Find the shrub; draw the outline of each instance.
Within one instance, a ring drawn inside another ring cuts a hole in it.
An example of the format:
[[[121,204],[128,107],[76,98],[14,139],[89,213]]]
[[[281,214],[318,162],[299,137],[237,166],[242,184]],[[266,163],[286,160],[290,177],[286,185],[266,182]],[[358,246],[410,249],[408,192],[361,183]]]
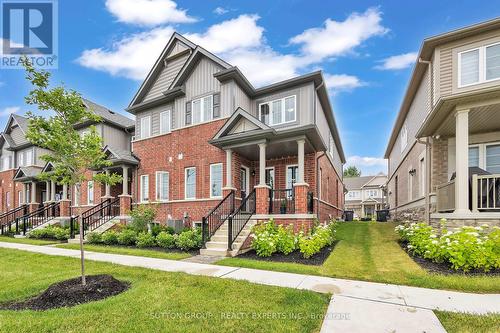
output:
[[[137,235],[136,243],[137,247],[143,248],[146,247],[154,247],[156,244],[155,237],[151,234],[146,232],[142,232]]]
[[[173,227],[167,226],[164,229],[164,231],[168,233],[173,235],[174,233],[175,235],[175,229]]]
[[[303,254],[304,258],[309,258],[315,254],[321,251],[323,247],[332,245],[335,239],[336,224],[332,222],[327,225],[316,227],[314,233],[309,236],[305,237],[300,237],[298,242],[300,251]]]
[[[202,241],[201,230],[197,228],[198,229],[191,229],[184,231],[177,236],[176,243],[175,243],[178,248],[185,251],[195,249],[199,249],[201,246]]]
[[[102,242],[107,245],[116,245],[118,242],[118,235],[115,231],[111,230],[112,231],[107,231],[102,234],[101,239],[102,237]]]
[[[101,234],[100,234],[96,232],[91,232],[87,234],[86,238],[88,242],[88,243],[93,244],[98,244],[102,243],[102,238]]]
[[[267,223],[259,224],[255,225],[252,230],[253,234],[252,247],[256,252],[258,256],[264,257],[268,257],[277,251],[277,239],[276,235],[278,231],[273,219],[270,219]]]
[[[407,243],[407,248],[410,253],[438,263],[444,262],[449,264],[453,269],[458,270],[468,271],[472,269],[486,271],[500,268],[500,228],[495,227],[490,231],[488,226],[484,225],[480,227],[463,227],[454,231],[447,231],[445,228],[440,235],[430,226],[424,223],[414,223],[407,225],[399,225],[394,229],[399,233],[401,240]]]
[[[127,246],[134,245],[136,242],[137,234],[134,230],[130,229],[124,229],[124,230],[117,234],[117,240],[118,244]]]
[[[144,232],[148,230],[148,224],[153,222],[156,215],[156,209],[149,205],[139,205],[134,209],[130,213],[132,219],[131,224],[131,228],[138,232]]]
[[[285,229],[281,224],[278,228],[276,235],[276,251],[287,255],[294,251],[297,247],[298,239],[295,235],[293,231],[293,227],[289,226]]]
[[[60,227],[58,226],[47,226],[47,227],[31,231],[28,235],[29,238],[42,239],[46,239],[65,240],[69,239],[69,229]]]
[[[175,248],[176,244],[177,235],[173,235],[165,231],[161,231],[156,237],[156,242],[159,247],[170,249]]]
[[[55,239],[60,240],[68,240],[70,236],[70,232],[69,229],[61,228],[54,228],[54,235]]]

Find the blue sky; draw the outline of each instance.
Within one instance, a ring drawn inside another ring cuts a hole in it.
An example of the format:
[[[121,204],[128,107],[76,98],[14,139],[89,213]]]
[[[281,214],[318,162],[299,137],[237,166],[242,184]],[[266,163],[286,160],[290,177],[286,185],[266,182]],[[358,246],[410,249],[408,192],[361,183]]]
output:
[[[410,75],[415,57],[423,38],[500,16],[500,1],[389,1],[383,2],[361,1],[208,1],[132,0],[73,1],[63,0],[59,2],[59,68],[53,71],[53,82],[63,82],[66,86],[77,90],[84,96],[111,109],[123,113],[147,72],[173,31],[180,32],[232,64],[240,67],[256,87],[293,76],[319,69],[324,71],[348,163],[360,167],[365,175],[386,171],[386,164],[382,158],[388,138]],[[4,125],[11,112],[23,113],[33,108],[24,104],[24,97],[29,90],[21,70],[0,70],[0,122]]]

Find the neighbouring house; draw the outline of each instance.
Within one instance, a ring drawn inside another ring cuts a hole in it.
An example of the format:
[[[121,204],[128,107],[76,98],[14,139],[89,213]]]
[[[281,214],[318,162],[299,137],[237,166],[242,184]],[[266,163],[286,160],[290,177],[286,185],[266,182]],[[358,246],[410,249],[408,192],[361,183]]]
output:
[[[83,123],[76,126],[81,135],[85,135],[91,125],[95,125],[97,131],[101,136],[105,150],[112,165],[104,170],[88,170],[89,179],[93,172],[114,172],[125,175],[124,185],[105,186],[89,181],[82,184],[82,190],[81,203],[74,195],[75,189],[60,185],[52,181],[40,181],[37,177],[42,171],[50,172],[52,165],[42,160],[41,155],[51,154],[48,150],[32,145],[26,138],[28,127],[28,119],[22,116],[13,114],[9,117],[5,129],[0,135],[0,159],[1,163],[0,180],[0,205],[1,209],[0,220],[1,225],[13,222],[14,218],[33,212],[43,207],[47,207],[53,203],[57,203],[57,215],[61,217],[69,217],[71,213],[78,214],[100,204],[102,200],[120,195],[130,193],[131,171],[127,177],[128,168],[133,168],[138,164],[138,160],[131,154],[131,141],[134,131],[135,122],[127,117],[114,112],[87,99],[83,99],[84,105],[102,118],[102,123]],[[22,206],[27,209],[21,211]],[[50,214],[56,213],[54,209]],[[57,217],[48,215],[44,213],[48,217]]]
[[[228,228],[226,218],[234,211],[231,233],[236,237],[252,222],[274,218],[277,223],[290,224],[297,230],[310,227],[315,218],[324,221],[341,216],[343,204],[342,168],[345,158],[322,73],[315,72],[255,89],[240,70],[175,32],[133,98],[127,110],[136,116],[136,129],[132,147],[133,153],[140,161],[133,179],[132,199],[137,205],[154,203],[158,210],[157,221],[164,223],[168,220],[181,220],[199,223],[206,219],[207,238]],[[231,248],[225,231],[220,244],[221,252]],[[215,249],[217,244],[209,244]]]
[[[489,21],[449,32],[424,40],[386,150],[385,156],[389,161],[388,199],[392,215],[395,219],[427,220],[434,224],[445,217],[451,226],[486,224],[500,225],[500,197],[498,189],[500,184],[500,18]]]
[[[374,176],[348,177],[344,178],[344,182],[347,192],[345,195],[345,210],[350,210],[354,212],[355,217],[362,218],[371,218],[375,216],[377,210],[384,209],[386,206],[385,186],[387,182],[387,176],[383,174],[379,174]]]

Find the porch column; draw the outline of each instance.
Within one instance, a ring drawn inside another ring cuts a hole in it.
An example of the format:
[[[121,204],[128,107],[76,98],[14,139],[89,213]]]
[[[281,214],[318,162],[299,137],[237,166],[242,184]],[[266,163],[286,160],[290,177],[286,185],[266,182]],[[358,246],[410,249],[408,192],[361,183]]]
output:
[[[56,201],[56,196],[55,198],[56,190],[56,185],[55,181],[50,181],[51,187],[50,194],[51,192],[51,201],[54,202]]]
[[[305,140],[303,139],[299,139],[301,140],[297,140],[298,148],[298,168],[297,183],[304,183],[304,152]]]
[[[270,188],[266,184],[265,179],[266,157],[266,143],[258,143],[259,149],[259,185],[255,186],[256,194],[256,214],[269,214],[269,192]]]
[[[227,196],[231,191],[235,191],[236,190],[233,185],[232,164],[233,166],[232,159],[232,149],[226,149],[226,180],[225,185],[222,189],[222,191],[223,197]]]
[[[119,197],[120,209],[120,216],[125,216],[129,214],[131,209],[132,200],[132,196],[128,194],[128,169],[130,169],[126,166],[122,166],[122,193]]]
[[[468,121],[469,110],[458,110],[456,113],[456,163],[455,192],[455,213],[470,213],[469,206],[469,192],[468,157],[469,136]]]
[[[110,184],[108,183],[106,183],[105,186],[105,193],[104,198],[109,198],[112,196],[110,195],[111,191]],[[110,172],[111,171],[107,170],[105,172],[107,177],[108,176],[109,178],[110,173]]]
[[[31,183],[31,199],[29,205],[29,211],[32,212],[38,209],[38,204],[36,201],[36,191],[37,193],[36,187],[36,183],[37,182],[33,181]]]
[[[63,184],[63,189],[62,200],[67,200],[68,198],[68,186],[67,184]]]
[[[304,214],[308,213],[308,205],[307,198],[309,190],[309,184],[305,183],[304,172],[304,149],[305,141],[306,140],[302,139],[297,140],[298,148],[298,169],[297,182],[292,186],[294,187],[295,213],[300,214]]]
[[[50,183],[50,181],[46,181],[45,183],[46,187],[46,200],[44,201],[49,202],[50,200],[50,186],[51,188]]]
[[[27,185],[26,183],[22,183],[22,200],[20,204],[25,204],[29,203],[27,201],[26,195],[27,197]]]

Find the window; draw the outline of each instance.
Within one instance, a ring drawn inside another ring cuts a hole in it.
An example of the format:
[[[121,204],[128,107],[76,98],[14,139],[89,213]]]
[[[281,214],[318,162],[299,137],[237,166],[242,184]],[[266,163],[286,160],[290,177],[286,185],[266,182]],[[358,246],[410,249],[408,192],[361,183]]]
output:
[[[292,122],[296,120],[296,96],[294,95],[280,99],[260,104],[259,107],[259,117],[262,122],[268,125],[277,125],[285,123]]]
[[[141,139],[147,138],[151,136],[151,117],[149,116],[147,116],[140,119],[140,128],[141,132],[140,135]]]
[[[210,197],[221,197],[222,195],[222,181],[223,175],[222,164],[220,163],[218,164],[214,164],[210,165]]]
[[[475,146],[473,147],[469,147],[468,155],[469,163],[469,167],[478,167],[480,166],[479,161],[479,146]]]
[[[271,186],[269,187],[274,188],[274,168],[272,167],[270,168],[266,168],[265,173],[265,179],[266,185]]]
[[[168,201],[169,199],[169,173],[167,172],[160,171],[156,172],[156,200],[159,201]]]
[[[196,198],[196,169],[195,167],[185,168],[185,199],[192,199]]]
[[[458,53],[459,77],[458,87],[461,87],[490,81],[500,79],[500,43],[484,46]]]
[[[499,174],[500,172],[500,144],[495,144],[497,145],[487,145],[486,148],[486,170],[491,173],[495,174]]]
[[[365,190],[365,193],[367,198],[378,197],[378,190],[374,189],[369,189],[371,190]]]
[[[347,198],[351,200],[355,200],[360,198],[360,192],[358,191],[349,191],[347,194]]]
[[[479,82],[480,77],[479,76],[479,68],[480,64],[479,61],[480,57],[479,56],[479,49],[469,51],[465,52],[459,54],[460,72],[460,86],[464,86],[472,84]]]
[[[89,205],[93,205],[94,203],[94,182],[92,181],[88,181],[87,184],[87,204]]]
[[[333,159],[334,155],[334,151],[335,147],[334,145],[335,145],[333,137],[331,133],[329,133],[329,142],[328,151]]]
[[[5,170],[3,171],[10,169],[10,156],[7,156],[2,158],[2,170]]]
[[[406,148],[408,141],[408,135],[407,126],[405,123],[401,129],[400,136],[401,153],[403,153],[405,148]]]
[[[192,124],[195,124],[212,120],[213,118],[213,95],[204,97],[191,101],[192,107]]]
[[[161,114],[160,115],[160,134],[162,134],[169,133],[171,130],[171,114],[170,110],[159,113]]]
[[[20,206],[23,202],[23,200],[22,191],[18,191],[18,206]]]
[[[33,151],[31,150],[29,150],[25,152],[26,156],[25,157],[25,165],[28,166],[33,165]]]
[[[6,206],[9,207],[11,206],[10,196],[10,192],[6,192]]]
[[[18,155],[18,166],[20,167],[24,166],[24,156],[23,152],[19,152]]]
[[[293,184],[295,184],[297,180],[298,170],[298,166],[287,166],[286,178],[287,184],[286,182],[287,186],[286,189],[291,189],[293,188]]]
[[[141,202],[145,202],[149,201],[149,176],[147,175],[141,175],[140,180],[140,191],[141,195],[140,198]]]
[[[79,206],[79,198],[78,194],[77,187],[75,184],[74,189],[74,204],[75,206]]]

